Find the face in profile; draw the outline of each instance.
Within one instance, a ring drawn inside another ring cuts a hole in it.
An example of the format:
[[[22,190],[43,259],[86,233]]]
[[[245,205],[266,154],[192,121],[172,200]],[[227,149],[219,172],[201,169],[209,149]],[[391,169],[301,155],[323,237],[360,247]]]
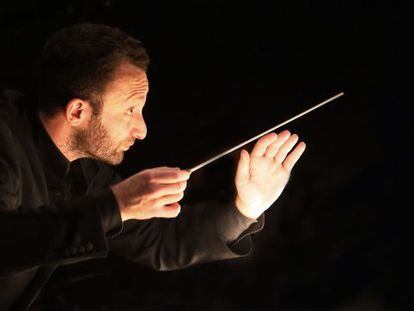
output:
[[[143,116],[143,109],[149,89],[147,76],[145,71],[129,63],[123,63],[115,71],[113,80],[107,86],[102,97],[102,103],[100,111],[92,115],[87,128],[77,131],[72,138],[72,146],[85,156],[94,158],[112,165],[116,165],[121,163],[124,157],[124,153],[133,145],[136,139],[142,140],[146,137],[147,129]]]

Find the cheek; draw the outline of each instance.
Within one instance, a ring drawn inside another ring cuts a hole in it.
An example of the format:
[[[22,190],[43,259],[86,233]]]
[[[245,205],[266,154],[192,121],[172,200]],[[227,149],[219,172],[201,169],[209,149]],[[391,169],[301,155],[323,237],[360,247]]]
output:
[[[103,126],[107,135],[108,136],[114,141],[118,141],[122,135],[124,125],[124,121],[119,117],[115,116],[111,117],[113,118],[109,118],[104,121],[106,122],[102,122],[102,126]]]
[[[115,118],[115,117],[111,119],[110,125],[109,125],[111,129],[111,137],[117,141],[125,140],[125,139],[129,137],[131,122],[130,123],[131,118],[127,116],[122,116]]]

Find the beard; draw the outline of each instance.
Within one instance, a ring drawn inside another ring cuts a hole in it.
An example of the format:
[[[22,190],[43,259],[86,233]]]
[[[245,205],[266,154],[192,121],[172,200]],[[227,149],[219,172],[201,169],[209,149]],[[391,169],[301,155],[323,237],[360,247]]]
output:
[[[75,151],[81,157],[93,158],[111,165],[118,165],[123,161],[124,155],[124,151],[120,150],[119,151],[120,143],[115,143],[104,126],[103,125],[99,116],[93,114],[88,129],[76,131],[71,138],[69,143],[71,150]]]

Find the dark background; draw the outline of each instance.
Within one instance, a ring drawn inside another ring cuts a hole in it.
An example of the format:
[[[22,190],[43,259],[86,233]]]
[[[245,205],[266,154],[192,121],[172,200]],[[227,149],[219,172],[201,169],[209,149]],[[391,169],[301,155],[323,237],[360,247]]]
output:
[[[345,92],[345,96],[289,125],[287,129],[298,134],[307,144],[307,150],[296,166],[285,192],[267,213],[265,228],[253,237],[255,248],[250,257],[195,266],[181,271],[159,273],[119,261],[110,265],[119,277],[110,284],[102,285],[93,281],[81,282],[64,294],[88,310],[129,310],[331,310],[409,310],[412,305],[412,272],[410,250],[413,240],[411,231],[412,203],[404,203],[401,191],[409,162],[409,142],[403,135],[409,133],[408,104],[401,96],[400,69],[403,64],[400,45],[402,36],[402,8],[385,1],[259,1],[243,4],[239,1],[97,1],[56,1],[52,4],[34,1],[1,1],[1,86],[23,90],[30,89],[35,60],[45,40],[54,31],[77,22],[97,22],[119,27],[142,41],[150,53],[152,64],[149,70],[150,92],[144,113],[148,127],[147,139],[136,144],[117,169],[125,177],[142,169],[164,165],[188,168],[281,122],[340,91]],[[192,174],[183,204],[209,200],[227,204],[234,198],[233,181],[239,150]]]

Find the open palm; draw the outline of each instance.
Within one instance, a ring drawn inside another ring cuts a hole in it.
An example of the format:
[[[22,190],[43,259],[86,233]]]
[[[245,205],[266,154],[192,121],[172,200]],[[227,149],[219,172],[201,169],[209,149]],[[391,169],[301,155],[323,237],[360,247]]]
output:
[[[303,142],[299,143],[291,153],[291,151],[299,139],[296,134],[291,135],[289,131],[283,131],[278,135],[275,133],[268,134],[260,138],[254,147],[250,155],[246,150],[242,150],[236,173],[235,182],[237,193],[236,205],[245,216],[252,218],[257,218],[276,201],[283,191],[289,179],[290,173],[293,167],[303,153],[306,146]]]

